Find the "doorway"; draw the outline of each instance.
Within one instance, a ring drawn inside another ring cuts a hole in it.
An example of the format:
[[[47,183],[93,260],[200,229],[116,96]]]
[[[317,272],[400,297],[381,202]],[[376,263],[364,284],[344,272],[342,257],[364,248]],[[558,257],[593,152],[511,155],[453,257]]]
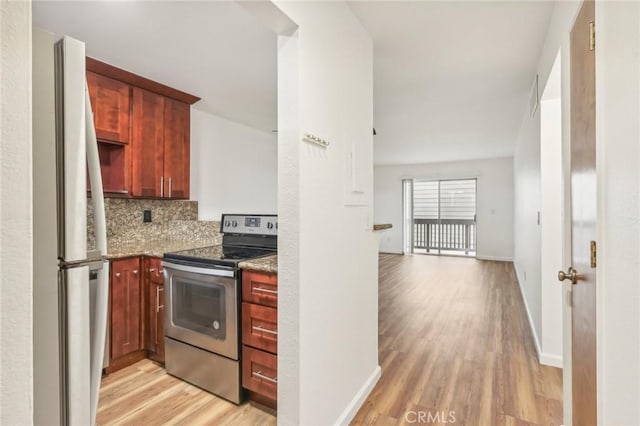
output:
[[[404,253],[462,256],[476,257],[476,198],[477,178],[468,179],[442,179],[438,180],[416,179],[403,180],[404,208]]]

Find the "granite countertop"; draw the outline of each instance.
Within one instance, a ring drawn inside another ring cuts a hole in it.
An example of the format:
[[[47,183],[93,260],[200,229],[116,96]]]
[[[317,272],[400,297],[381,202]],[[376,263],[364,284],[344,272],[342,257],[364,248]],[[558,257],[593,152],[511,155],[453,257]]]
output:
[[[251,270],[270,273],[277,273],[278,268],[277,259],[277,255],[272,255],[251,260],[243,261],[238,264],[241,269]]]
[[[374,224],[373,226],[373,230],[376,231],[388,229],[392,228],[392,224]]]
[[[121,243],[109,243],[107,253],[107,259],[113,259],[144,255],[148,256],[161,257],[166,253],[209,246],[218,244],[214,241],[202,241],[198,242],[181,240],[162,239],[164,240],[149,240]]]

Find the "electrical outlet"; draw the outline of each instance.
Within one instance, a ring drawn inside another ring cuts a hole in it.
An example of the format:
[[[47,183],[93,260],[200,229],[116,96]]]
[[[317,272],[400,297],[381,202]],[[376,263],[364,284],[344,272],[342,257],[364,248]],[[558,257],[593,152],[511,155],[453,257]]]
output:
[[[143,221],[144,223],[148,223],[152,222],[152,214],[151,210],[144,210],[143,213]]]

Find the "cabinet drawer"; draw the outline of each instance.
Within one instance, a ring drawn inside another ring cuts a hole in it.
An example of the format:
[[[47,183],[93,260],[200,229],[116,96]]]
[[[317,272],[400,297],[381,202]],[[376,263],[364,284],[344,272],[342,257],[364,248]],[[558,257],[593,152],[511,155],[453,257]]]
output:
[[[150,280],[151,281],[158,284],[163,284],[164,280],[163,279],[163,270],[161,264],[162,259],[155,257],[148,257],[148,268],[147,272]]]
[[[243,387],[273,400],[277,400],[277,356],[266,352],[243,346],[242,377]]]
[[[277,306],[277,274],[260,273],[249,271],[243,271],[242,293],[243,301],[269,306],[276,308]]]
[[[277,309],[258,305],[244,302],[242,305],[242,338],[243,344],[274,353],[277,353]]]

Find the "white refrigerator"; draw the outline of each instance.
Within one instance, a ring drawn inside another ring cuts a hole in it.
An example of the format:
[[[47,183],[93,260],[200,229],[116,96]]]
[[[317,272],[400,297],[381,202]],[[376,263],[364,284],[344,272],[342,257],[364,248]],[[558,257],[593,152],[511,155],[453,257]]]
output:
[[[33,29],[33,128],[34,316],[34,424],[89,425],[95,424],[107,332],[109,264],[105,257],[107,246],[104,202],[97,144],[86,80],[84,43],[69,37],[56,40],[52,34]],[[87,239],[87,205],[93,203],[96,250],[89,253]],[[91,198],[87,197],[87,178],[91,187]]]

